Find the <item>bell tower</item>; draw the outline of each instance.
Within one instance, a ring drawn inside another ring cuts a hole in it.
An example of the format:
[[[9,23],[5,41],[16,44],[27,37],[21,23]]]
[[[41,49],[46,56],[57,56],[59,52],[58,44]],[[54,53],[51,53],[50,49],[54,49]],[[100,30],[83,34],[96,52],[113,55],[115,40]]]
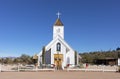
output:
[[[60,36],[63,40],[64,38],[64,26],[60,19],[60,17],[59,17],[61,14],[59,12],[57,13],[58,17],[53,27],[53,39],[54,39],[58,36]]]

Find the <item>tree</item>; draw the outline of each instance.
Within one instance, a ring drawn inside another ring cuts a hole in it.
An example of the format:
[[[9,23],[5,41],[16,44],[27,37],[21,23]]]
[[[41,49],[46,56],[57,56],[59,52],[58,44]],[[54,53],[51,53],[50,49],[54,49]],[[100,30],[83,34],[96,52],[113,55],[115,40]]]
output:
[[[77,51],[75,51],[75,65],[77,65]]]
[[[0,63],[2,63],[2,58],[0,58]]]
[[[120,48],[118,48],[120,47],[116,48],[117,54],[118,54],[118,58],[120,58]]]
[[[32,57],[28,55],[24,54],[23,53],[20,57],[21,61],[20,59],[21,63],[26,64],[32,64],[33,62]]]
[[[80,55],[82,58],[82,62],[85,63],[89,63],[94,64],[95,60],[97,59],[101,59],[112,58],[117,59],[118,56],[120,56],[120,52],[118,55],[118,51],[119,53],[120,51],[116,50],[111,50],[113,51],[109,50],[111,51],[103,51],[89,52],[80,54]]]
[[[13,60],[10,58],[6,58],[4,61],[5,64],[13,64]]]
[[[117,51],[120,50],[119,46],[118,48],[116,48]]]
[[[43,46],[42,53],[42,64],[45,64],[45,54],[46,50],[45,52],[45,46]]]
[[[4,58],[1,58],[0,60],[0,64],[1,62],[3,65],[4,61]]]
[[[22,59],[19,58],[21,57],[16,57],[18,58],[15,58],[13,62],[14,62],[14,64],[22,63]]]

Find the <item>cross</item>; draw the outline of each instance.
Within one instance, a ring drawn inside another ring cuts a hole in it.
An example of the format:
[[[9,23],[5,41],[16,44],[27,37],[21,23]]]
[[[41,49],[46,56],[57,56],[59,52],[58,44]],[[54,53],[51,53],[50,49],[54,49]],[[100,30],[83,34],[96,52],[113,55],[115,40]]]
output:
[[[56,15],[58,16],[58,19],[60,17],[61,13],[59,11]]]

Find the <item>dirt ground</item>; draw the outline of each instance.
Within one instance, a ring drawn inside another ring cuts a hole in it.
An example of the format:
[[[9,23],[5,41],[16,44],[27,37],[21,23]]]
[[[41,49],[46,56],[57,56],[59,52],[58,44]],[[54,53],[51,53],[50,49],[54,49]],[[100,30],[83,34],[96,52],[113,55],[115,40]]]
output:
[[[57,72],[0,72],[0,79],[120,79],[120,73],[112,72],[61,72],[55,71]]]

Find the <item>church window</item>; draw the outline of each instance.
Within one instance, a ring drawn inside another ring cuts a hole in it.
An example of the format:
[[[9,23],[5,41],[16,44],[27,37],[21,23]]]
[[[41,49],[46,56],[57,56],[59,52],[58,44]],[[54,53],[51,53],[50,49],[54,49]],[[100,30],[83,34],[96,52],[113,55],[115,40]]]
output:
[[[57,49],[57,51],[61,51],[61,44],[59,43],[57,43],[57,47],[56,45]]]

